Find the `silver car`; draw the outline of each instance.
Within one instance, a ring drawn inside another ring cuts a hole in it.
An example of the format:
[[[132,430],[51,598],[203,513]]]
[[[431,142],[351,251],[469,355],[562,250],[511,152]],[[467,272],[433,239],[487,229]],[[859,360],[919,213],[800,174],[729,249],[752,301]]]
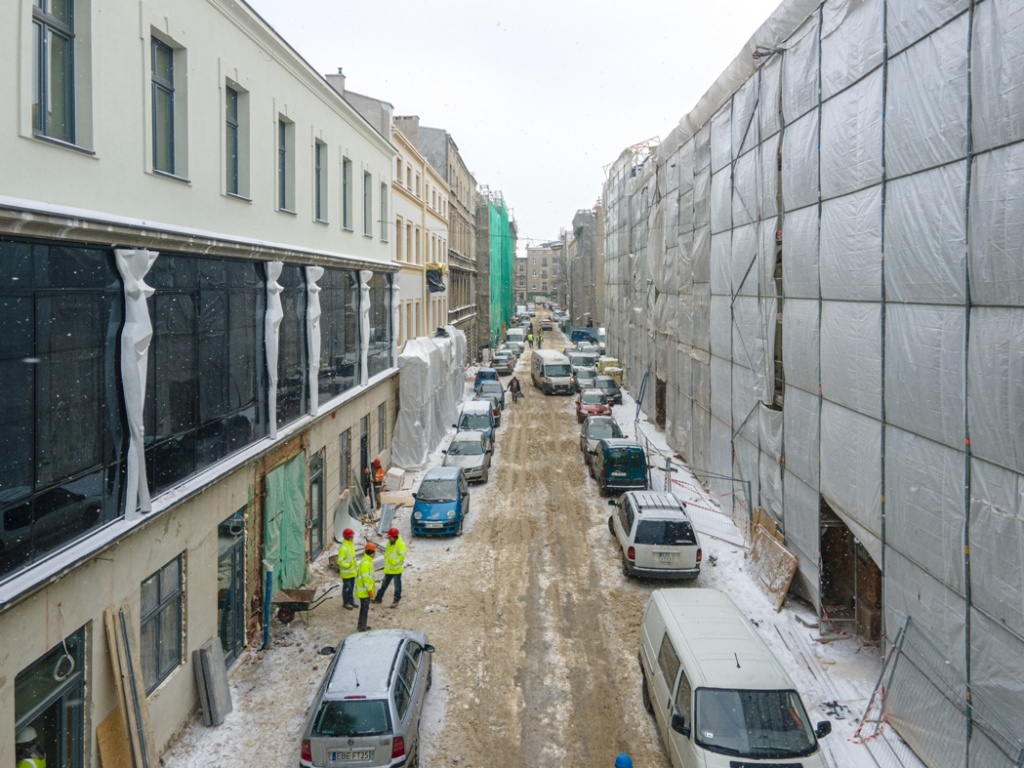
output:
[[[608,527],[621,549],[623,574],[640,577],[663,579],[695,579],[699,576],[702,557],[702,546],[683,505],[671,492],[630,491],[625,493],[616,501],[607,502],[614,509],[608,520]]]
[[[589,466],[597,448],[598,441],[603,438],[620,438],[625,437],[613,416],[601,416],[595,415],[586,417],[582,424],[580,434],[580,448],[584,455],[585,462]]]
[[[443,467],[461,467],[468,482],[486,483],[489,478],[489,470],[491,462],[492,449],[483,433],[475,431],[458,431],[445,451],[445,457],[442,463]]]
[[[387,629],[349,635],[338,649],[326,648],[320,653],[335,653],[311,705],[301,744],[300,766],[307,768],[346,767],[415,766],[419,758],[419,724],[426,693],[431,683],[431,655],[434,650],[424,633],[410,630]]]

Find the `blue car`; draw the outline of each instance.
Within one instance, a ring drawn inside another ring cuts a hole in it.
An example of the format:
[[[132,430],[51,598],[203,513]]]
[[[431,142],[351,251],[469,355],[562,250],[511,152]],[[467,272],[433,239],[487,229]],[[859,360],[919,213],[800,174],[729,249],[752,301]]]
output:
[[[411,524],[411,528],[413,536],[428,536],[461,535],[464,519],[469,510],[470,499],[468,483],[461,467],[440,467],[428,469],[423,478],[417,491],[413,494],[414,502]]]

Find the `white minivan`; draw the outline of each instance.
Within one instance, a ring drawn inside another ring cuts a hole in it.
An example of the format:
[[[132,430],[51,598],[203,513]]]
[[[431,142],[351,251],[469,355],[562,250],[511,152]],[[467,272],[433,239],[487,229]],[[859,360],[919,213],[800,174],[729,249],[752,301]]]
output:
[[[531,379],[535,387],[539,388],[546,394],[572,394],[575,390],[575,386],[569,359],[561,353],[551,350],[535,350],[531,356]]]
[[[656,589],[648,600],[641,629],[639,655],[642,677],[642,697],[645,708],[653,715],[674,768],[784,767],[827,768],[817,740],[831,732],[831,722],[822,721],[813,726],[791,679],[774,655],[728,596],[716,589]]]

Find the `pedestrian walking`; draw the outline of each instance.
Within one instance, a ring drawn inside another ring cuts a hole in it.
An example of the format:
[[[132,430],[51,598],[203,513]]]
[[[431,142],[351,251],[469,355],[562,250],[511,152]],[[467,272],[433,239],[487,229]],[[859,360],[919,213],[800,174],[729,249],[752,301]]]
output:
[[[385,548],[384,565],[384,577],[380,588],[375,599],[376,603],[381,604],[390,582],[394,581],[395,585],[394,596],[391,608],[397,608],[402,596],[402,576],[406,555],[407,547],[397,528],[391,527],[388,532],[388,543]]]
[[[340,545],[337,557],[337,564],[342,582],[344,608],[354,610],[357,606],[354,599],[354,590],[357,573],[357,562],[354,543],[354,531],[347,527],[343,532],[343,539]]]
[[[532,331],[527,334],[527,340],[528,344],[531,349],[533,348],[534,340],[534,336],[532,332]]]
[[[630,756],[625,753],[620,753],[615,759],[613,768],[633,768],[634,764]]]
[[[374,572],[374,556],[377,548],[374,542],[366,542],[363,555],[358,564],[355,585],[355,594],[360,600],[359,615],[357,627],[358,631],[363,632],[372,629],[367,625],[370,604],[375,595],[376,587]]]
[[[542,349],[543,341],[543,331],[539,331],[537,337],[537,347],[538,349]]]

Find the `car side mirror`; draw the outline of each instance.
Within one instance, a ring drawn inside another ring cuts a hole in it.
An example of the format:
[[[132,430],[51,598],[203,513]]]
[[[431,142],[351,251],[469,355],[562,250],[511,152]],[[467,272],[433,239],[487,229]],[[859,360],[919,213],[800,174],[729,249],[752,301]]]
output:
[[[607,501],[607,505],[609,506],[613,506],[613,507],[617,506],[617,501],[613,499]]]
[[[433,653],[435,652],[435,648],[433,645],[427,644],[423,646],[423,650],[428,653]]]
[[[417,499],[418,497],[418,493],[416,492],[414,492],[411,494],[413,499]]]
[[[449,452],[448,451],[447,449],[442,449],[441,453],[445,455]]]
[[[830,734],[832,730],[832,726],[830,721],[824,720],[826,721],[819,721],[815,728],[815,734],[817,738],[822,738]]]
[[[336,648],[333,646],[325,646],[318,651],[319,655],[327,656],[332,655],[336,652]]]
[[[685,736],[690,736],[691,729],[687,724],[683,715],[677,712],[673,714],[671,721],[671,726],[672,730]]]

